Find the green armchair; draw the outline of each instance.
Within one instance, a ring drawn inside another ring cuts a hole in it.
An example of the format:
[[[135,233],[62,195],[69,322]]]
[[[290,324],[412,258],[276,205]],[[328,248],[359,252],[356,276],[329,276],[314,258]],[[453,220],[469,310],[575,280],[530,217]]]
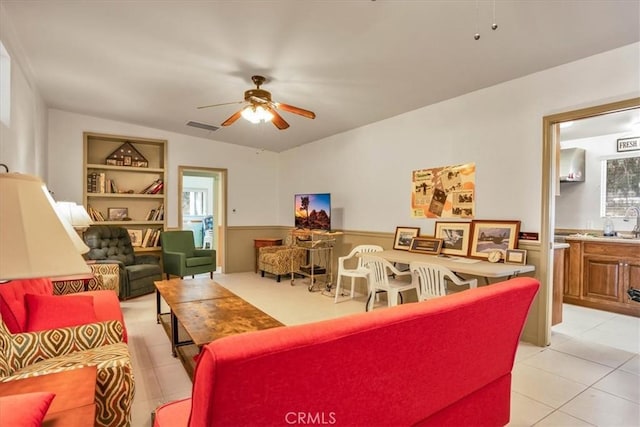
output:
[[[194,236],[191,230],[185,231],[166,231],[161,234],[161,239],[163,263],[163,270],[168,280],[171,274],[182,278],[185,276],[199,274],[209,272],[212,279],[213,273],[216,269],[216,251],[211,249],[196,249],[194,243]]]

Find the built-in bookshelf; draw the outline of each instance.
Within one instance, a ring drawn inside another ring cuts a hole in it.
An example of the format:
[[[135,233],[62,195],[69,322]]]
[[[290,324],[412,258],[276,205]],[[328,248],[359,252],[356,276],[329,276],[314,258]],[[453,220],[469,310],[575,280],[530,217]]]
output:
[[[159,242],[159,233],[166,228],[165,214],[166,200],[166,166],[167,140],[162,140],[84,132],[84,180],[83,203],[96,225],[117,225],[126,228],[132,237],[132,242],[136,251],[155,251]]]

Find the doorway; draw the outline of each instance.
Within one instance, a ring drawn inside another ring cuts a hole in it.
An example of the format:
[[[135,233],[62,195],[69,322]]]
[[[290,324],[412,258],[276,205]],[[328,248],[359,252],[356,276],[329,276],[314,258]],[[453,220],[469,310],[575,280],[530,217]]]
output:
[[[553,285],[553,248],[556,219],[556,196],[560,194],[559,170],[560,164],[560,146],[561,124],[584,119],[603,116],[613,113],[640,108],[640,97],[627,100],[547,116],[543,118],[543,139],[542,204],[541,244],[540,279],[549,284],[548,288],[551,289]],[[545,341],[549,345],[551,333],[551,311],[553,304],[553,293],[549,291],[546,294],[546,312],[544,318]]]
[[[216,263],[218,267],[217,272],[224,272],[226,268],[226,243],[225,239],[226,231],[227,169],[184,166],[179,166],[178,205],[178,223],[180,229],[193,231],[195,246],[199,248],[208,248],[216,250]]]

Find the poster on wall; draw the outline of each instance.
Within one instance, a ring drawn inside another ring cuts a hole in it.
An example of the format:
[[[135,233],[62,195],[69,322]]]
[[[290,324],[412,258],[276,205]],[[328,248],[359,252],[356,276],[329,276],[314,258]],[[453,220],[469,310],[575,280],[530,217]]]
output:
[[[466,164],[418,170],[412,171],[411,217],[416,218],[473,218],[475,202],[475,162]]]

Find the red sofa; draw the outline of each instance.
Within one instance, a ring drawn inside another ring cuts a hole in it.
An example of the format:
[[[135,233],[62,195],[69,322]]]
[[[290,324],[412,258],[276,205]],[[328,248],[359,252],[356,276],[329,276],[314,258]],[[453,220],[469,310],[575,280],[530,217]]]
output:
[[[540,284],[535,279],[523,277],[425,302],[415,303],[304,325],[278,328],[226,337],[204,346],[195,371],[192,398],[168,403],[156,409],[154,427],[201,426],[281,425],[306,424],[387,426],[432,425],[436,426],[487,425],[506,425],[510,418],[511,373],[518,343],[528,311]]]
[[[57,296],[53,295],[53,285],[50,279],[46,278],[15,280],[0,285],[0,315],[8,330],[13,334],[48,329],[112,320],[121,321],[123,328],[123,340],[127,343],[127,335],[123,315],[119,304],[118,295],[112,290],[89,291],[73,294]]]

